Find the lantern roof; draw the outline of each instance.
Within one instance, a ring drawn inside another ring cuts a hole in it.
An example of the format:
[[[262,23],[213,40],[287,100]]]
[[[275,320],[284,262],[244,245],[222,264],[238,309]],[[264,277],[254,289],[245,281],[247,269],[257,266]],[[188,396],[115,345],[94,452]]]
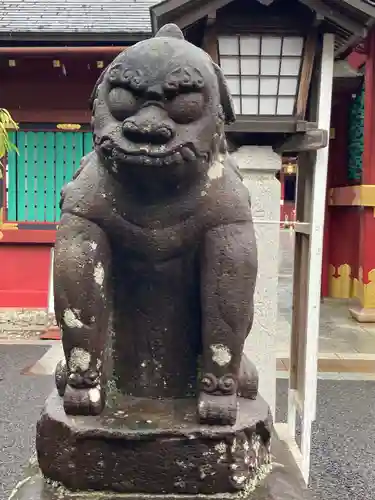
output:
[[[335,54],[337,58],[345,56],[352,49],[366,38],[368,31],[375,22],[375,0],[287,0],[286,7],[292,14],[293,8],[293,3],[299,3],[312,13],[325,32],[331,32],[335,34]],[[213,13],[231,3],[233,0],[196,0],[165,0],[157,3],[150,7],[152,28],[154,33],[163,25],[169,22],[176,22],[182,29],[206,17],[210,17]],[[253,4],[257,2],[265,7],[271,8],[283,2],[283,0],[252,0]]]

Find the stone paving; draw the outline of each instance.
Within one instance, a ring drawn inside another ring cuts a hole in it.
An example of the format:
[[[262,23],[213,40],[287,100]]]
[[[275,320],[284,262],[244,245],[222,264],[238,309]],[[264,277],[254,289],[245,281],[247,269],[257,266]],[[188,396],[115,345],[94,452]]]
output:
[[[375,360],[375,324],[360,324],[351,318],[348,311],[348,302],[330,299],[325,299],[321,306],[319,349],[319,357],[323,359],[342,360]],[[292,232],[287,230],[281,230],[280,235],[279,286],[278,304],[279,308],[277,346],[278,358],[284,359],[288,358],[291,318],[292,320],[292,282],[294,237]]]

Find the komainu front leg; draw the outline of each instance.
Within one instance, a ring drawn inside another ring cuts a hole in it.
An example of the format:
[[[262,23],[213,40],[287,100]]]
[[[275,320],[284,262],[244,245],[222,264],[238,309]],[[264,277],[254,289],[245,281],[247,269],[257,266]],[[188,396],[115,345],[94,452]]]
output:
[[[234,425],[237,415],[237,394],[255,398],[257,387],[257,375],[243,356],[244,343],[252,324],[253,316],[253,299],[257,270],[257,257],[255,237],[252,222],[221,226],[211,230],[205,237],[201,266],[202,328],[202,338],[203,344],[202,361],[201,390],[199,398],[198,411],[201,422],[222,425]]]
[[[106,370],[104,364],[108,336],[110,305],[108,299],[111,291],[108,289],[110,268],[110,249],[105,233],[93,223],[73,215],[63,214],[56,239],[54,270],[54,286],[56,319],[62,331],[62,342],[66,359],[58,364],[55,375],[58,392],[64,399],[64,408],[67,414],[97,415],[103,410],[105,403]]]

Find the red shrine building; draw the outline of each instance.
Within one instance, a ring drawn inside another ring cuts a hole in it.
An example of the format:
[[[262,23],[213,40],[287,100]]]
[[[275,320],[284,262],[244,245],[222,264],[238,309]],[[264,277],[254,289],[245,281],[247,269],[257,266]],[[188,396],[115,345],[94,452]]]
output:
[[[347,57],[350,84],[339,86],[333,100],[326,208],[322,278],[322,296],[348,300],[348,307],[353,318],[361,322],[375,322],[375,30],[371,29],[367,38]]]
[[[101,72],[120,51],[134,43],[151,36],[153,19],[150,7],[160,3],[154,0],[100,0],[80,3],[74,0],[58,3],[47,0],[24,0],[21,11],[11,0],[3,0],[0,12],[0,106],[8,109],[19,125],[19,130],[10,134],[20,153],[11,153],[0,170],[0,259],[2,266],[0,285],[0,308],[25,308],[35,309],[47,307],[50,257],[60,216],[59,205],[60,190],[78,168],[80,158],[92,148],[88,100],[93,87]],[[336,34],[337,50],[333,94],[333,101],[322,274],[322,296],[354,300],[351,313],[359,320],[375,321],[375,32],[371,25],[375,16],[375,4],[369,0],[304,0],[297,3],[303,15],[313,12],[318,26],[320,22],[331,23]],[[215,58],[218,43],[217,29],[226,34],[250,33],[253,28],[245,25],[239,14],[250,2],[243,0],[213,0],[197,9],[199,16],[184,8],[193,1],[174,0],[175,9],[184,22],[186,38],[202,47]],[[298,166],[294,156],[287,156],[279,175],[281,188],[280,219],[290,222],[295,218],[294,206]],[[252,122],[241,107],[236,133],[256,133],[256,126],[242,130],[242,124]],[[254,0],[260,13],[270,2]],[[288,5],[284,0],[274,0],[276,13],[279,4]]]
[[[19,151],[9,155],[0,180],[0,258],[2,269],[0,284],[0,308],[46,308],[47,302],[50,261],[50,250],[54,243],[57,223],[60,217],[59,201],[61,188],[72,176],[78,167],[81,157],[92,149],[88,100],[96,81],[103,70],[122,49],[151,35],[149,7],[155,2],[142,0],[137,2],[118,0],[80,3],[72,0],[62,3],[45,0],[25,0],[20,11],[19,3],[3,0],[0,11],[0,41],[1,107],[8,109],[19,126],[19,130],[10,134]]]

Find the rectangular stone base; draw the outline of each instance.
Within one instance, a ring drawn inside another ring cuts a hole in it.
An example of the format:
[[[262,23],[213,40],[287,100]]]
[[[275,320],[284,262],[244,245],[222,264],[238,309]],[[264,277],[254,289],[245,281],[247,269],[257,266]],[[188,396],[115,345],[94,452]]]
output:
[[[371,308],[363,308],[359,305],[352,305],[354,306],[350,307],[349,311],[352,317],[356,320],[361,323],[375,323],[375,309]]]
[[[262,478],[257,485],[249,484],[246,489],[237,494],[226,493],[211,495],[188,495],[180,494],[176,495],[120,494],[108,492],[70,492],[63,487],[44,480],[36,464],[27,469],[25,479],[18,484],[8,500],[162,500],[166,499],[175,500],[238,500],[242,499],[251,500],[310,500],[310,496],[305,486],[300,473],[289,450],[285,444],[274,436],[272,443],[273,466],[270,472]]]

